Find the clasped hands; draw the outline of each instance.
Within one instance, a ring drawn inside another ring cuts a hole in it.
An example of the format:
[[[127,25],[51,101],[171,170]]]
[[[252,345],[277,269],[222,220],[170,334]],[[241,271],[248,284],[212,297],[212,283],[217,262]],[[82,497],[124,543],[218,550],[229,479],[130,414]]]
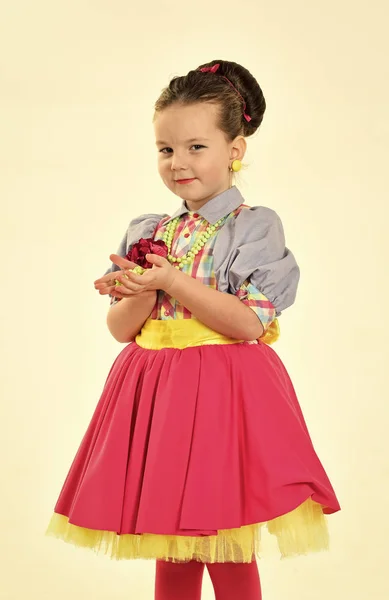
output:
[[[140,294],[147,291],[164,290],[166,293],[173,283],[177,275],[177,270],[170,264],[168,260],[155,254],[146,254],[147,261],[153,265],[151,269],[148,269],[141,275],[135,273],[130,270],[136,268],[136,264],[116,254],[111,254],[110,261],[120,267],[121,271],[116,271],[109,273],[98,279],[94,283],[94,287],[102,295],[108,294],[120,299]],[[116,279],[121,285],[115,284]]]

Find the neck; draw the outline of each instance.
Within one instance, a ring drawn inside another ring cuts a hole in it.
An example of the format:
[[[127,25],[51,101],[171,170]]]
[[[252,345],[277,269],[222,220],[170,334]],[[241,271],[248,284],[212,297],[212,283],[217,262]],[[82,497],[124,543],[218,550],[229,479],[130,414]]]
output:
[[[185,200],[185,204],[187,209],[190,211],[195,211],[199,210],[206,204],[216,197],[222,194],[232,187],[233,186],[230,186],[225,189],[214,194],[206,198],[204,198],[197,200]]]

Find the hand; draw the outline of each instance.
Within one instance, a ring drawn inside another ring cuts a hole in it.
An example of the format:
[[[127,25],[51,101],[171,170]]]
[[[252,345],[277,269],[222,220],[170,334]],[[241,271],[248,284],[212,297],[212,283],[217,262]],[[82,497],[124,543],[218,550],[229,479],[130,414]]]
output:
[[[150,291],[162,290],[167,291],[173,283],[177,275],[177,271],[166,259],[155,254],[146,254],[146,260],[154,266],[150,269],[146,269],[142,276],[130,271],[126,271],[126,276],[120,274],[117,278],[122,284],[119,289],[124,296],[134,295]]]
[[[174,281],[178,271],[164,258],[154,254],[146,254],[146,260],[154,266],[150,269],[146,269],[142,276],[130,271],[126,272],[125,276],[120,274],[118,278],[122,285],[119,289],[124,296],[135,295],[150,291],[162,290],[167,291]]]
[[[146,259],[153,265],[152,269],[147,269],[143,275],[138,275],[127,270],[136,268],[136,264],[114,254],[110,256],[111,261],[122,268],[125,272],[118,272],[110,273],[95,281],[95,288],[98,289],[100,294],[110,294],[118,298],[123,298],[143,293],[160,289],[166,291],[172,284],[177,274],[177,270],[165,259],[155,254],[150,254],[146,255]],[[121,285],[117,286],[113,283],[114,279],[119,281]]]
[[[94,286],[96,290],[98,290],[101,295],[109,294],[115,297],[120,299],[127,296],[127,294],[122,294],[120,290],[122,286],[116,286],[115,279],[117,280],[126,269],[133,269],[138,265],[116,254],[112,254],[110,257],[111,262],[122,268],[123,271],[116,271],[109,273],[98,279],[94,282]]]

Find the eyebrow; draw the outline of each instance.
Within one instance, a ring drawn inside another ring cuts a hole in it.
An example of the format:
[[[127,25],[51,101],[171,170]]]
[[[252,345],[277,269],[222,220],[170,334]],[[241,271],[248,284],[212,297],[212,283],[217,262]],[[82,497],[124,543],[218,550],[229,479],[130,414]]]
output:
[[[184,142],[185,144],[202,141],[210,141],[209,138],[192,138],[188,140],[185,140]],[[158,145],[168,145],[168,143],[164,141],[160,140],[157,140],[156,143]]]

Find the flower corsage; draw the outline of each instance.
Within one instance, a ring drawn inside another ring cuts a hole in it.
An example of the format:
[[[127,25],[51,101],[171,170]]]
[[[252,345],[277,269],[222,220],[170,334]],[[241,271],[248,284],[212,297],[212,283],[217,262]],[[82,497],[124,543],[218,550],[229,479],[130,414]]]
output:
[[[141,238],[137,243],[133,245],[130,251],[126,254],[125,259],[135,263],[137,265],[134,269],[130,269],[130,271],[140,275],[142,275],[147,269],[152,268],[152,264],[147,261],[146,256],[148,254],[155,254],[166,258],[168,255],[168,248],[166,244],[163,240],[158,240],[156,241],[152,238]],[[115,279],[115,285],[118,286],[122,285],[121,282]],[[124,277],[128,278],[128,276],[124,273]]]

